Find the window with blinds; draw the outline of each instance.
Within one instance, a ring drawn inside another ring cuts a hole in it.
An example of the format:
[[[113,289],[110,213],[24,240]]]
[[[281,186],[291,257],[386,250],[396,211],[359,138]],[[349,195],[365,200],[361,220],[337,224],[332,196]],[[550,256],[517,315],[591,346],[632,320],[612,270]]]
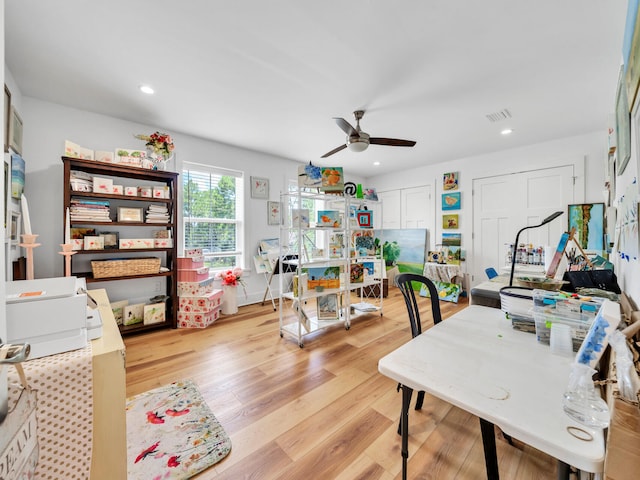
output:
[[[203,248],[205,263],[210,269],[222,269],[232,267],[244,267],[243,256],[244,231],[243,224],[243,198],[243,172],[186,162],[182,172],[183,190],[183,230],[185,248]]]

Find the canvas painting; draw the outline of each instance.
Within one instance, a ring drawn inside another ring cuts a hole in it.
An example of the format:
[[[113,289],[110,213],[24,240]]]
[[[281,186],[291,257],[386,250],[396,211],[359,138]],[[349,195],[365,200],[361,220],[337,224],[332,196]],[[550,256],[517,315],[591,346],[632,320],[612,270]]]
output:
[[[450,190],[458,190],[458,172],[450,172],[443,175],[443,190],[447,191]]]
[[[318,287],[325,288],[340,288],[340,266],[332,266],[330,267],[321,267],[303,268],[302,271],[308,275],[307,285],[310,290],[315,289]]]
[[[306,165],[300,165],[298,169],[298,186],[301,188],[320,188],[322,185],[322,171],[321,167],[315,166],[310,162]]]
[[[143,324],[147,325],[165,322],[165,303],[163,302],[152,304],[144,305],[143,312]]]
[[[396,266],[400,273],[408,272],[413,273],[422,274],[428,247],[428,231],[425,229],[385,229],[374,232],[376,237],[383,247],[383,255],[387,270]]]
[[[446,263],[449,264],[460,265],[462,251],[461,250],[461,234],[457,233],[442,233],[442,244],[446,249]]]
[[[327,193],[342,193],[344,190],[344,184],[343,167],[324,167],[321,169],[322,175],[322,179],[321,190]]]
[[[309,220],[309,209],[292,209],[292,227],[309,228],[310,223]]]
[[[434,286],[435,285],[438,292],[438,296],[440,301],[447,301],[455,303],[458,303],[459,297],[462,289],[460,285],[452,283],[443,282],[439,281],[434,281]],[[430,297],[428,289],[423,285],[420,290],[419,295],[423,297]]]
[[[447,215],[443,215],[442,220],[442,228],[445,229],[457,229],[459,228],[458,219],[459,218],[458,214],[451,214]]]
[[[123,307],[123,325],[127,326],[132,325],[143,322],[144,318],[144,307],[145,305],[141,303],[141,304],[128,305]]]
[[[11,154],[11,196],[16,199],[20,199],[25,185],[25,162],[21,156],[16,154]]]
[[[319,210],[317,213],[317,227],[340,228],[342,224],[341,215],[339,211],[335,210]]]
[[[364,283],[364,269],[363,264],[356,263],[352,263],[350,266],[350,283]]]
[[[365,199],[374,201],[378,201],[378,197],[375,188],[366,188],[363,190],[363,194]]]
[[[442,207],[441,205],[442,210],[459,210],[461,207],[461,192],[455,192],[453,193],[446,193],[442,194]]]
[[[589,203],[587,204],[574,204],[568,206],[568,230],[575,228],[574,240],[585,250],[591,250],[600,251],[604,250],[604,203]]]

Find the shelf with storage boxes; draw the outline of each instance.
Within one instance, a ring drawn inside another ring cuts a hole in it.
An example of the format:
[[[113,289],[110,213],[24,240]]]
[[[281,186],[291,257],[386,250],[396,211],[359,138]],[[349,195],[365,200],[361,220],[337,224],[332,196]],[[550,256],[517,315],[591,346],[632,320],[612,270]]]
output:
[[[64,175],[64,195],[65,243],[70,243],[75,253],[71,258],[71,275],[87,278],[87,283],[102,282],[116,304],[125,301],[138,305],[145,298],[148,321],[138,314],[139,308],[129,309],[136,321],[130,325],[120,324],[121,333],[126,334],[166,327],[177,327],[177,250],[175,246],[177,210],[177,172],[157,171],[136,167],[63,157]],[[114,282],[137,280],[133,289],[138,295],[137,299],[118,298],[130,293],[132,289]]]
[[[285,206],[279,239],[281,260],[295,268],[291,291],[285,283],[284,275],[280,275],[280,336],[285,333],[295,336],[301,348],[305,336],[317,330],[334,325],[343,325],[348,331],[352,320],[359,315],[377,312],[382,316],[383,282],[383,254],[374,241],[373,218],[381,222],[382,202],[299,190],[283,194],[281,200]],[[284,259],[293,255],[294,259]]]
[[[219,289],[214,289],[214,279],[209,276],[208,267],[204,266],[204,257],[201,249],[186,249],[184,257],[178,257],[178,294],[179,298],[178,321],[178,328],[206,328],[217,320],[220,314],[221,301],[223,292]]]

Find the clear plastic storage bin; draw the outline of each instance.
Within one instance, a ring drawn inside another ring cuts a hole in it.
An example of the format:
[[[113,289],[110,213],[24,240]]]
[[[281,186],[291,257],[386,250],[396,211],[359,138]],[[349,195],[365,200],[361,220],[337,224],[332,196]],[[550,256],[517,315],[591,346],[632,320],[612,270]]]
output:
[[[533,313],[535,322],[536,334],[537,340],[541,343],[550,345],[551,325],[557,323],[568,325],[571,330],[572,345],[574,353],[578,351],[596,315],[577,313],[559,313],[552,308],[548,308],[535,306]]]

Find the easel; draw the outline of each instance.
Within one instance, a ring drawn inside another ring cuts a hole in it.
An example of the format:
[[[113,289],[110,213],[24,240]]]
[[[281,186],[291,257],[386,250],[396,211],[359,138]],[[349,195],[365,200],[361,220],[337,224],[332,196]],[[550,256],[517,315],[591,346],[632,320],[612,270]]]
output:
[[[270,272],[265,272],[266,289],[263,298],[262,303],[263,307],[266,301],[267,295],[269,296],[274,310],[275,312],[277,310],[275,302],[271,289],[271,282],[274,276],[280,274],[280,263],[281,259],[279,256],[275,262]],[[291,254],[288,255],[284,255],[282,258],[284,264],[282,271],[282,273],[289,273],[296,272],[296,266],[286,262],[289,260],[297,260],[299,255]]]
[[[554,278],[557,272],[558,267],[562,258],[565,254],[569,242],[572,241],[579,250],[587,265],[592,269],[594,268],[586,253],[575,239],[575,227],[572,227],[570,231],[563,233],[546,275],[547,278]]]

